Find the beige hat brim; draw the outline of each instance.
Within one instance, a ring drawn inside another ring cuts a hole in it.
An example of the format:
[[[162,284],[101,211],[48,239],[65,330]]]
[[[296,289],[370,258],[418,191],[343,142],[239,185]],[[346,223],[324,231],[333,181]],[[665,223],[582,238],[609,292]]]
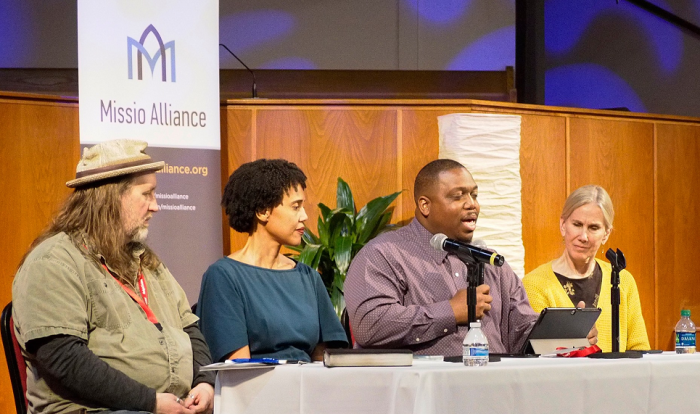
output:
[[[122,168],[95,174],[71,180],[65,183],[68,188],[74,188],[95,182],[120,176],[138,173],[153,172],[163,169],[165,165],[165,161],[158,161],[158,162]]]

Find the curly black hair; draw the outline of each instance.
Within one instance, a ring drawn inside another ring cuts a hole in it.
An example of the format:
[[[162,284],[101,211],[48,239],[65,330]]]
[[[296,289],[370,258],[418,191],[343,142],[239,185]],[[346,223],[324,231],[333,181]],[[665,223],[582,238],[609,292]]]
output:
[[[296,164],[282,159],[260,159],[255,161],[243,164],[231,174],[224,190],[221,204],[228,218],[230,227],[241,233],[251,233],[255,230],[256,218],[256,213],[276,207],[282,203],[284,195],[289,193],[289,190],[301,186],[302,190],[306,188],[306,176]]]

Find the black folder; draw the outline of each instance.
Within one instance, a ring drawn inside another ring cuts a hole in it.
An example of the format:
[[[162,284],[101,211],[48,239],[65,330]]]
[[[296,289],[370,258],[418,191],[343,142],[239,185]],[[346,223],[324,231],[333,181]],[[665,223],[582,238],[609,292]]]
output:
[[[588,346],[587,336],[601,313],[601,309],[597,308],[544,308],[523,345],[522,354],[529,354],[533,353],[544,354],[553,352],[558,347],[571,348],[579,346]]]

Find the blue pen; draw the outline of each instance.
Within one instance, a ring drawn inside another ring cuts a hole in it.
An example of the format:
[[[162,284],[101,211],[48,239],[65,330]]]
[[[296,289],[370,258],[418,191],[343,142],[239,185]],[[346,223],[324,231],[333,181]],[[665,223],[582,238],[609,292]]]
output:
[[[234,358],[236,359],[227,360],[233,363],[259,363],[273,365],[279,365],[280,363],[281,362],[277,359],[271,358]]]

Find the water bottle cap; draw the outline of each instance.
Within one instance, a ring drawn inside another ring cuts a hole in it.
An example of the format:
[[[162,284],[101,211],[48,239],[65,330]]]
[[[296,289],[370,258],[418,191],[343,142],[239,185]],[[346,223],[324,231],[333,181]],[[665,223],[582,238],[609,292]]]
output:
[[[688,309],[685,309],[681,310],[681,316],[684,317],[690,317],[691,315],[691,311]]]
[[[475,322],[471,322],[470,325],[471,328],[480,328],[481,326],[481,322],[477,322],[479,321]]]

